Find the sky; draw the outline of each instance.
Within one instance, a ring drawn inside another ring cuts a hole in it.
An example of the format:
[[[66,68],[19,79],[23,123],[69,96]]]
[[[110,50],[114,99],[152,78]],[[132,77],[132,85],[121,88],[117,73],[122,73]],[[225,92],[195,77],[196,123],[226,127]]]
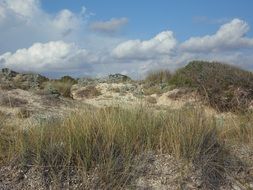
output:
[[[59,1],[45,0],[0,0],[0,68],[7,67],[18,71],[29,72],[36,72],[53,77],[68,75],[79,77],[88,75],[93,76],[102,76],[113,73],[126,74],[135,78],[142,78],[149,70],[166,69],[173,71],[193,60],[219,61],[247,69],[253,70],[253,24],[253,0],[193,0],[189,1],[183,0],[140,0],[136,1],[122,0],[109,0],[105,1],[93,0],[63,0]]]

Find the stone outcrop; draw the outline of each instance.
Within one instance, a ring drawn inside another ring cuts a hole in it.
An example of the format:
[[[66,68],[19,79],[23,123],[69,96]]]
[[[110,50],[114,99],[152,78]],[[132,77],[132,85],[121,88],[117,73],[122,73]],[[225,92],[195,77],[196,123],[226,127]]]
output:
[[[7,68],[3,68],[0,73],[0,85],[2,89],[16,89],[18,88],[26,90],[31,89],[35,89],[39,88],[42,83],[49,80],[49,79],[41,75],[33,73],[28,73],[24,74],[13,71]]]
[[[131,78],[125,75],[119,74],[112,74],[108,76],[108,80],[111,82],[117,83],[118,82],[122,82],[131,81]]]

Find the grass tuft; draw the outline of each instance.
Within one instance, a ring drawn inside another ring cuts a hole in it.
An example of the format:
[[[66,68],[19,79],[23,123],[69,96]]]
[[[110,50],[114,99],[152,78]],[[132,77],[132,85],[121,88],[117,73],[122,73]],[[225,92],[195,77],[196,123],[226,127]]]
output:
[[[218,186],[224,181],[225,171],[227,171],[225,164],[230,155],[225,147],[222,137],[230,138],[230,133],[223,134],[218,130],[216,120],[207,118],[201,109],[191,109],[186,108],[176,111],[168,111],[165,113],[157,113],[145,110],[145,108],[133,108],[129,110],[117,108],[106,109],[84,110],[72,113],[64,120],[38,126],[32,126],[26,130],[22,130],[8,126],[1,127],[0,154],[0,163],[7,163],[14,160],[25,167],[30,166],[45,168],[50,168],[49,177],[56,173],[68,173],[70,168],[84,173],[88,173],[96,171],[98,173],[100,186],[104,188],[121,188],[129,183],[129,182],[135,174],[136,158],[139,156],[151,151],[157,154],[169,154],[192,163],[201,170],[207,186]]]
[[[153,71],[149,72],[145,79],[146,82],[155,83],[160,83],[160,84],[164,83],[168,83],[170,80],[172,76],[171,72],[168,70],[155,70],[157,71]]]

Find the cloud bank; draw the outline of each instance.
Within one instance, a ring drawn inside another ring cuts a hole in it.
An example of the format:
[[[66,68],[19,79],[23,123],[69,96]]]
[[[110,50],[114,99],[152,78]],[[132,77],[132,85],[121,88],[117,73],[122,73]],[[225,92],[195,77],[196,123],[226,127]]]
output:
[[[113,49],[112,53],[116,58],[123,59],[121,58],[128,59],[146,59],[158,57],[158,56],[170,54],[171,51],[176,47],[177,43],[176,39],[174,38],[173,33],[172,31],[164,31],[157,35],[153,38],[149,40],[145,41],[137,40],[131,40],[124,42],[120,44],[114,49]]]
[[[253,70],[253,65],[251,61],[253,60],[253,38],[246,36],[251,28],[246,21],[236,18],[224,24],[213,34],[202,36],[192,37],[185,41],[181,42],[174,37],[173,31],[168,30],[162,31],[149,39],[122,39],[117,36],[106,36],[98,33],[112,34],[118,31],[129,22],[126,17],[116,18],[106,21],[89,22],[90,13],[83,6],[77,14],[67,9],[61,10],[54,14],[47,13],[41,7],[39,0],[0,0],[0,67],[8,67],[17,70],[28,71],[57,73],[61,72],[67,74],[73,71],[78,75],[81,73],[88,73],[92,75],[100,75],[117,72],[126,73],[132,76],[139,76],[151,69],[166,68],[173,70],[185,64],[191,60],[197,59],[226,62]],[[94,34],[95,30],[98,34]]]
[[[13,53],[8,52],[0,56],[0,64],[5,67],[9,67],[14,68],[20,70],[25,70],[46,71],[55,70],[78,69],[85,67],[86,64],[92,64],[93,62],[97,63],[98,62],[97,58],[87,51],[88,50],[78,48],[75,44],[71,44],[60,41],[54,41],[44,44],[40,43],[36,43],[27,49],[20,49]]]
[[[220,51],[231,50],[235,49],[248,48],[252,48],[253,46],[253,39],[245,37],[245,36],[249,30],[249,26],[245,21],[238,19],[233,19],[232,21],[221,26],[219,30],[213,35],[209,35],[202,37],[193,37],[181,44],[181,48],[186,51],[199,52]]]

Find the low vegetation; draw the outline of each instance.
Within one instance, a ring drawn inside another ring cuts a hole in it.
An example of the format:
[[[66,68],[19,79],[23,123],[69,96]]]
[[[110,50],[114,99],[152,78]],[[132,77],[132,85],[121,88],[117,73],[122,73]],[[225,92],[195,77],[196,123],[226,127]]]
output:
[[[168,83],[170,80],[172,76],[171,72],[168,70],[156,70],[158,71],[153,71],[149,72],[145,79],[146,82],[156,83],[160,83],[160,84],[164,83]]]
[[[65,76],[60,79],[56,80],[51,80],[43,83],[42,86],[43,89],[49,91],[56,91],[61,95],[64,97],[70,98],[71,96],[71,89],[73,85],[77,83],[77,81],[73,78],[69,76]]]
[[[1,95],[0,98],[0,106],[11,107],[9,108],[14,107],[18,107],[23,106],[29,103],[28,102],[27,100],[15,97],[9,96],[5,94],[0,94]]]
[[[169,90],[168,83],[170,80],[172,76],[171,72],[168,70],[158,70],[154,71],[150,71],[147,75],[144,81],[142,81],[143,85],[143,91],[144,95],[160,94],[161,94]]]
[[[107,189],[113,188],[118,189],[127,186],[136,174],[136,169],[138,165],[138,157],[150,151],[156,154],[170,154],[179,159],[182,159],[195,165],[195,167],[201,171],[206,188],[215,188],[226,182],[228,174],[231,177],[231,172],[239,167],[235,163],[230,161],[234,159],[228,148],[231,142],[244,143],[251,143],[253,135],[252,124],[249,120],[241,120],[227,131],[220,131],[224,124],[219,124],[215,119],[209,118],[205,115],[202,109],[190,109],[186,108],[176,111],[168,111],[158,114],[141,107],[128,110],[113,107],[111,108],[88,110],[85,109],[71,114],[64,120],[38,126],[29,126],[25,130],[2,123],[0,129],[0,162],[3,165],[14,163],[23,167],[29,167],[42,168],[41,173],[47,171],[47,177],[52,178],[60,183],[63,176],[69,174],[70,170],[78,171],[84,174],[89,173],[96,172],[98,176],[98,180],[97,184],[100,188]],[[85,181],[85,175],[82,179]]]
[[[41,181],[47,189],[63,189],[64,184],[76,184],[75,189],[131,189],[134,182],[143,170],[140,166],[146,163],[145,159],[150,154],[157,156],[168,155],[179,161],[183,166],[177,179],[178,187],[184,183],[187,177],[185,167],[190,168],[197,174],[201,181],[200,188],[205,189],[219,189],[232,181],[246,189],[252,187],[253,174],[251,170],[253,163],[252,155],[253,151],[253,113],[248,108],[253,99],[253,74],[235,67],[224,64],[213,62],[194,61],[172,74],[168,70],[151,72],[145,80],[137,82],[126,79],[122,74],[110,75],[110,83],[134,83],[134,86],[110,87],[112,93],[124,94],[138,92],[146,105],[134,105],[113,107],[109,106],[97,108],[83,104],[79,101],[74,105],[74,100],[58,97],[61,96],[84,100],[100,96],[104,89],[98,88],[99,81],[84,80],[83,84],[77,84],[76,80],[68,76],[63,77],[57,80],[47,80],[36,85],[37,91],[36,95],[48,109],[57,105],[64,101],[68,107],[81,103],[73,109],[67,109],[60,114],[52,116],[56,109],[44,115],[36,114],[31,104],[33,100],[24,100],[18,97],[18,90],[11,96],[9,91],[0,93],[0,103],[1,109],[11,108],[8,113],[0,110],[0,186],[2,181],[2,168],[10,167],[23,172],[23,177],[30,171],[35,171],[42,176]],[[228,111],[234,113],[214,113],[204,106],[185,104],[173,110],[167,106],[160,106],[161,100],[157,96],[174,88],[175,89],[161,98],[168,98],[172,101],[194,96],[201,97],[203,101],[220,112]],[[159,94],[152,97],[151,94]],[[108,97],[113,98],[110,93]],[[247,175],[242,177],[237,175]]]
[[[193,61],[183,68],[176,71],[169,83],[178,87],[188,87],[197,89],[198,92],[211,106],[220,111],[234,111],[232,112],[245,111],[249,107],[249,103],[253,100],[253,73],[237,68],[233,66],[216,62]]]
[[[151,104],[156,104],[157,102],[156,98],[154,97],[148,96],[146,99],[147,102]]]
[[[94,85],[88,85],[88,86],[76,92],[76,95],[81,98],[86,98],[90,99],[88,98],[93,98],[98,96],[102,94],[101,93]]]
[[[235,112],[245,112],[249,107],[253,100],[253,73],[233,66],[217,62],[197,61],[193,61],[189,63],[189,64],[172,74],[169,71],[165,70],[150,72],[144,81],[144,94],[147,95],[156,94],[160,94],[165,92],[172,88],[185,88],[189,89],[196,90],[201,97],[202,97],[203,101],[208,103],[212,107],[219,111],[224,112],[230,111]]]

